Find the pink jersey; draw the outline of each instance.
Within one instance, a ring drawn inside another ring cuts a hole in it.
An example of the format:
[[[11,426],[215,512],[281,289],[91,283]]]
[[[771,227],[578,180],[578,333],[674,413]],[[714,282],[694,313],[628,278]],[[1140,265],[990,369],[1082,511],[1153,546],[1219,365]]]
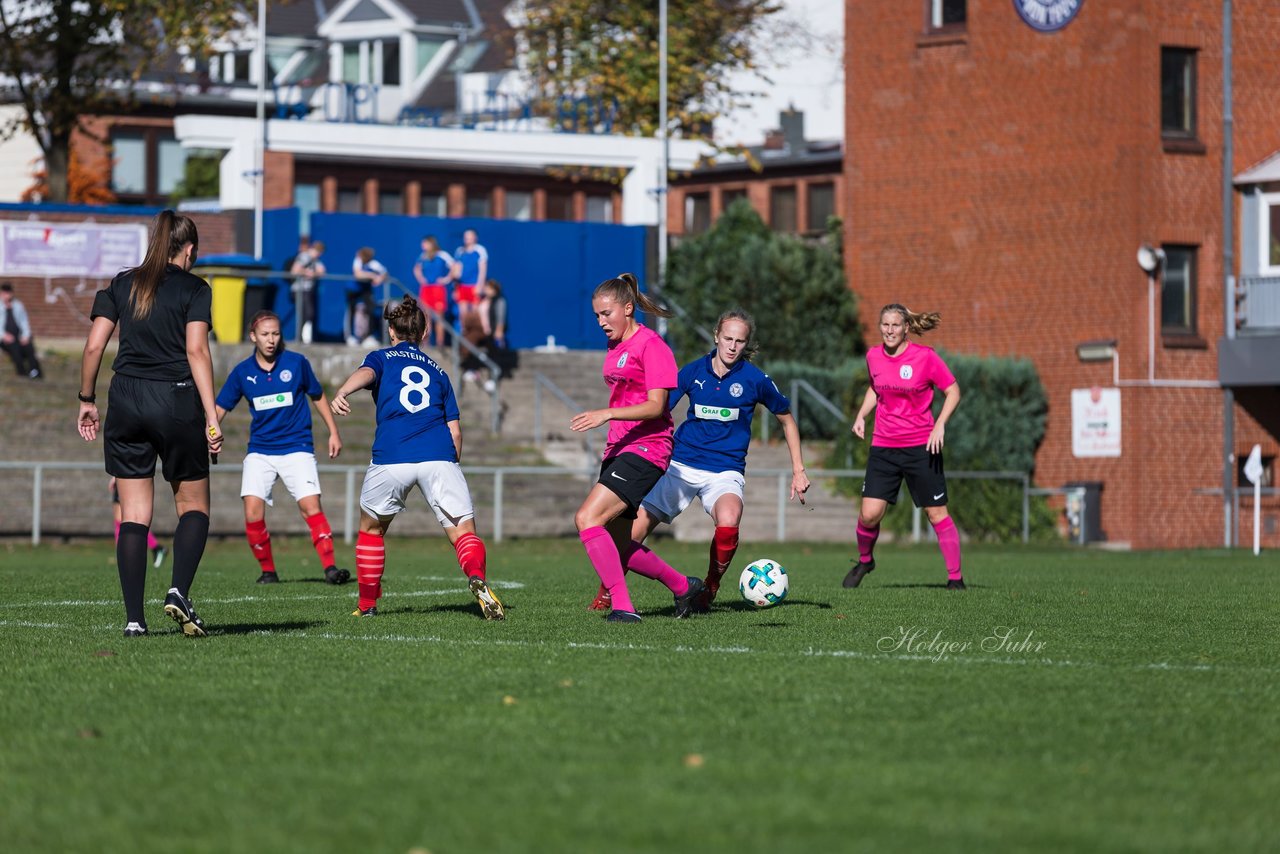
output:
[[[872,446],[899,448],[925,445],[935,423],[931,409],[934,389],[945,390],[956,381],[943,361],[932,348],[912,342],[896,356],[886,355],[883,345],[871,349],[866,356],[871,386],[877,397]]]
[[[653,330],[640,325],[637,331],[625,341],[609,345],[603,365],[603,376],[610,389],[609,408],[630,406],[643,403],[648,399],[648,391],[654,389],[674,389],[678,383],[677,365],[672,351]],[[668,466],[673,447],[673,421],[669,409],[656,419],[641,421],[614,420],[610,422],[604,459],[626,452],[636,454],[665,470]]]

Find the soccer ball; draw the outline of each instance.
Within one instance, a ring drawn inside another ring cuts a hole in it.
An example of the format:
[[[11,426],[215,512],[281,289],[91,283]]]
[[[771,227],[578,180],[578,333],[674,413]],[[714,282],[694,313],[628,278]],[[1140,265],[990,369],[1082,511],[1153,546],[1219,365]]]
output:
[[[781,602],[786,598],[789,587],[789,579],[785,568],[777,562],[769,559],[761,559],[753,562],[744,569],[740,577],[739,590],[744,600],[759,608],[768,608]]]

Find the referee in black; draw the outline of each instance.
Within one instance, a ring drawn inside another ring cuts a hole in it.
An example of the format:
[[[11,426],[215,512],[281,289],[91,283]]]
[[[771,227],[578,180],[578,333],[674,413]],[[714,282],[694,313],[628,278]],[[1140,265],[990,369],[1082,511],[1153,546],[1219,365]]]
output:
[[[116,478],[122,513],[117,549],[117,560],[127,619],[125,637],[147,635],[143,606],[147,562],[146,543],[152,515],[157,456],[174,495],[178,521],[173,540],[172,582],[163,608],[188,636],[205,636],[205,626],[190,603],[189,592],[206,544],[209,527],[209,459],[220,451],[223,438],[217,421],[209,342],[212,290],[204,280],[190,273],[198,251],[198,230],[191,219],[166,209],[156,216],[143,264],[119,274],[94,298],[92,325],[83,353],[78,431],[87,442],[96,439],[100,420],[94,392],[104,350],[118,325],[120,332],[104,432],[106,472]]]

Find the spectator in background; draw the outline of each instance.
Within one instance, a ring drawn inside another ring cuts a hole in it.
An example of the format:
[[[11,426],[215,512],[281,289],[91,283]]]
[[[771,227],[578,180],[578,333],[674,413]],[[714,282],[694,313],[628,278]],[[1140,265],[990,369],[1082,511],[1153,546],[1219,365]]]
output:
[[[455,261],[449,254],[440,250],[438,242],[434,236],[428,235],[422,239],[420,256],[415,263],[413,273],[419,285],[419,301],[423,307],[432,310],[424,313],[427,325],[424,341],[439,346],[444,346],[446,330],[443,323],[434,321],[432,312],[442,320],[447,315],[449,302],[448,287],[453,278]]]
[[[17,374],[34,379],[42,379],[42,371],[35,351],[29,319],[24,305],[15,296],[11,282],[0,283],[0,344],[12,360]]]
[[[459,315],[459,329],[467,313],[475,311],[478,298],[476,287],[487,280],[488,270],[488,254],[486,248],[477,242],[477,232],[473,229],[468,229],[464,232],[463,243],[455,253],[455,263],[454,276],[458,284],[455,289],[455,299],[458,305]]]
[[[366,246],[359,249],[353,262],[354,287],[347,292],[347,318],[346,341],[349,346],[378,346],[380,342],[380,326],[374,311],[374,288],[382,285],[388,277],[388,272],[383,264],[375,260],[375,249]]]
[[[323,241],[310,242],[308,238],[301,238],[299,252],[290,263],[289,270],[294,276],[292,288],[297,310],[298,336],[303,343],[311,343],[316,312],[317,280],[328,272],[321,259],[326,246]],[[304,240],[308,244],[304,248],[301,244]]]

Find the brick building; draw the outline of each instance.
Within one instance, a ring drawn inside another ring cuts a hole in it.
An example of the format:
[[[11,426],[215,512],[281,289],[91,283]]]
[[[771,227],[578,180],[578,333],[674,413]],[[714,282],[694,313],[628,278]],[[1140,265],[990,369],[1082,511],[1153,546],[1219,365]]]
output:
[[[1161,3],[1148,0],[997,0],[850,0],[846,4],[846,254],[851,285],[868,308],[894,301],[944,316],[926,343],[959,352],[1031,358],[1049,395],[1049,421],[1034,477],[1041,487],[1088,480],[1102,483],[1102,527],[1109,540],[1140,548],[1210,546],[1224,542],[1224,482],[1224,383],[1234,391],[1232,451],[1240,464],[1254,443],[1261,443],[1269,479],[1280,442],[1280,301],[1280,244],[1280,171],[1270,157],[1280,149],[1280,4],[1251,0],[1233,4],[1234,270],[1249,292],[1238,319],[1223,287],[1223,26],[1220,0]],[[1072,390],[1119,388],[1123,419],[1119,457],[1076,456],[1073,450]],[[1275,497],[1263,499],[1263,543],[1280,546]],[[1150,280],[1134,259],[1142,245],[1162,250],[1164,263]],[[1252,538],[1252,509],[1247,499],[1236,522],[1242,542]]]
[[[780,114],[780,127],[767,133],[763,144],[748,148],[749,157],[731,158],[703,165],[672,179],[668,197],[668,233],[675,238],[705,232],[729,205],[739,198],[746,198],[765,222],[776,231],[801,234],[821,234],[826,227],[828,218],[836,213],[836,200],[843,196],[843,148],[840,140],[811,140],[806,138],[803,112],[791,109]]]

